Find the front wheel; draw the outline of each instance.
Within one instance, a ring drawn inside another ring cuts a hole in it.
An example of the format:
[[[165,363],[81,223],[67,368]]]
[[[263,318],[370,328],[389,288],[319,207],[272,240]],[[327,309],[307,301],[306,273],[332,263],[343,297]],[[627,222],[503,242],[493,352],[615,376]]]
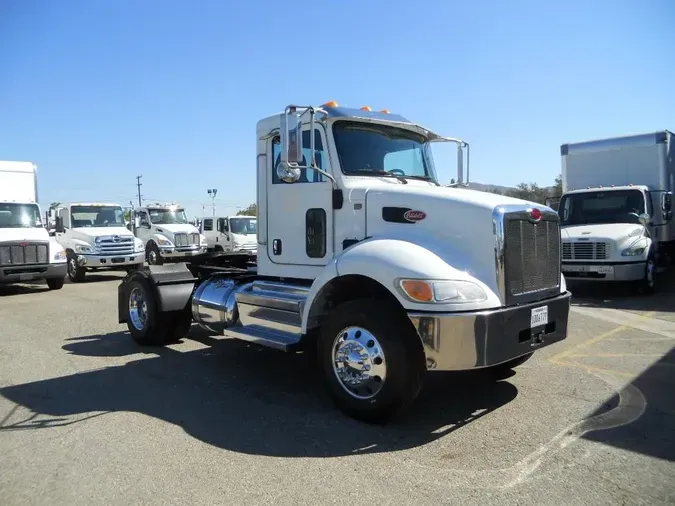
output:
[[[46,279],[47,287],[48,285],[49,290],[58,290],[62,288],[64,285],[65,279],[64,277],[62,278],[50,278]]]
[[[318,364],[328,393],[338,408],[350,417],[369,423],[382,423],[402,412],[412,404],[421,389],[426,371],[423,350],[418,336],[400,308],[385,299],[375,300],[360,299],[346,302],[339,305],[329,314],[320,331],[317,344]]]
[[[74,283],[80,282],[84,281],[86,273],[86,268],[81,266],[77,262],[77,257],[73,252],[67,254],[67,274],[70,281]]]
[[[656,289],[656,264],[652,255],[650,255],[647,260],[644,273],[643,279],[638,282],[637,287],[638,291],[643,294],[647,295],[651,295],[655,293]]]
[[[146,260],[149,265],[163,265],[164,261],[156,244],[152,243],[146,248]]]

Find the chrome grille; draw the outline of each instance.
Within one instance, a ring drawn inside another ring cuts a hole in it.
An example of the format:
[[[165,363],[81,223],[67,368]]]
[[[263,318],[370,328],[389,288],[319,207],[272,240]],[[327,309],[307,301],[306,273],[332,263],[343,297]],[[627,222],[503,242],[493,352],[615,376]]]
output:
[[[604,242],[587,242],[567,242],[563,243],[562,256],[563,260],[606,260],[608,257],[608,245]]]
[[[48,263],[48,244],[44,243],[31,243],[23,244],[4,244],[0,245],[0,265],[17,265],[44,264]]]
[[[511,302],[516,302],[524,295],[557,289],[560,282],[560,250],[561,242],[559,221],[556,219],[543,219],[536,223],[521,217],[521,213],[513,213],[513,215],[506,214],[504,226],[504,268],[505,272],[504,287],[507,304]]]
[[[191,234],[183,233],[177,233],[174,237],[174,243],[176,247],[186,247],[190,246],[199,245],[199,233],[189,233]]]
[[[99,252],[104,255],[130,255],[134,253],[134,238],[131,236],[107,236],[105,237],[100,237],[96,242]]]

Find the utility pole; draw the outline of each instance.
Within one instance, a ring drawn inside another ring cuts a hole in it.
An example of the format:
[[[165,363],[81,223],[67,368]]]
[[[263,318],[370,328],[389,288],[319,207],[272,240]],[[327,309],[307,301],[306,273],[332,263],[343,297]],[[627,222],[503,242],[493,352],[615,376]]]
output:
[[[142,183],[140,183],[140,179],[144,176],[141,175],[137,175],[139,176],[136,176],[137,181],[138,195],[138,202],[139,206],[142,206],[141,195],[141,189]]]
[[[215,218],[216,213],[215,212],[215,200],[217,192],[217,189],[213,188],[215,189],[207,189],[207,192],[210,197],[211,197],[212,201],[213,217]]]

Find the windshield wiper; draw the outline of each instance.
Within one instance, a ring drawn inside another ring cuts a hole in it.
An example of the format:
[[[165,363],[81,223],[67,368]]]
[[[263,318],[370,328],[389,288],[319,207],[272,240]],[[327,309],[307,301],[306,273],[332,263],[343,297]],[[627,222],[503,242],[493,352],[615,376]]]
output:
[[[355,169],[357,170],[350,171],[349,174],[355,174],[374,175],[386,177],[391,177],[395,178],[404,184],[408,184],[408,181],[402,176],[388,172],[384,170],[380,169]]]

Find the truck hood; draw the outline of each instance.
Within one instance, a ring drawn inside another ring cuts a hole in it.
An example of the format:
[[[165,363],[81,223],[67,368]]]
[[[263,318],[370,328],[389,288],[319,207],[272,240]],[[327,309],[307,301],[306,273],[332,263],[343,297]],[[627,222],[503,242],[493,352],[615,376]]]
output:
[[[562,239],[578,239],[580,238],[592,240],[603,240],[616,242],[620,242],[629,237],[636,237],[641,236],[644,228],[640,225],[625,223],[618,223],[614,224],[594,224],[567,226],[561,229],[561,233]]]
[[[165,232],[169,232],[173,234],[180,233],[184,233],[188,234],[195,233],[199,233],[198,229],[192,225],[188,224],[169,224],[165,225],[161,224],[162,225],[154,225],[155,228],[162,230]]]
[[[133,234],[127,228],[119,226],[121,227],[84,227],[71,229],[80,238],[87,241],[92,241],[97,237],[117,235],[121,237],[133,237]]]
[[[391,191],[391,186],[385,190],[380,187],[367,189],[365,197],[367,213],[366,220],[367,235],[373,237],[383,237],[412,242],[425,247],[454,268],[468,273],[484,283],[496,292],[495,259],[495,246],[492,216],[493,210],[500,205],[517,205],[525,209],[531,206],[545,207],[534,203],[490,193],[446,187],[418,187],[407,185],[405,191]],[[412,211],[407,215],[416,221],[410,222],[404,218],[406,208]]]
[[[33,228],[4,228],[0,229],[0,242],[9,241],[49,241],[49,233],[45,228],[39,227]]]

